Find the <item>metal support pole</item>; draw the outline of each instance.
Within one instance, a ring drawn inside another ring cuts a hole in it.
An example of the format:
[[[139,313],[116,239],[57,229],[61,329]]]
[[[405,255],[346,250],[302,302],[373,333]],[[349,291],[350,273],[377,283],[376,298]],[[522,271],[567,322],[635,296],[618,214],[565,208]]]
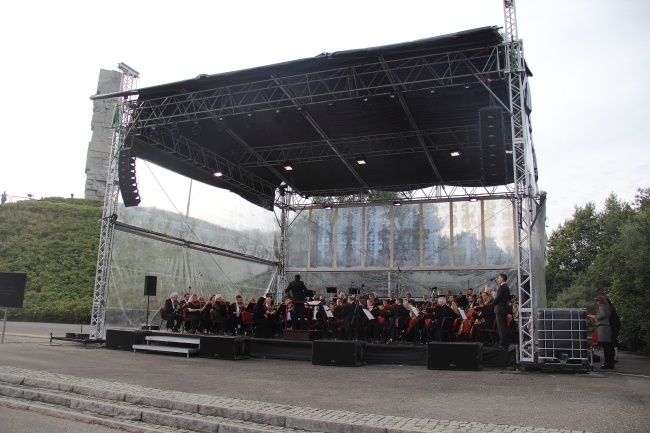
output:
[[[116,118],[113,126],[114,130],[110,153],[103,212],[101,220],[100,234],[94,291],[93,296],[91,319],[91,327],[89,339],[93,340],[102,339],[104,334],[106,300],[109,282],[114,228],[117,217],[117,213],[119,189],[118,178],[118,157],[120,149],[124,146],[132,113],[132,109],[128,97],[125,100],[116,104]],[[139,75],[136,71],[121,62],[118,67],[122,72],[122,91],[131,90],[135,80]]]
[[[522,41],[518,39],[515,0],[504,0],[505,40],[504,46],[505,56],[505,70],[508,82],[513,156],[514,187],[517,225],[515,231],[517,250],[517,292],[519,307],[519,362],[536,363],[536,354],[534,312],[536,289],[533,285],[532,247],[531,243],[533,223],[537,209],[534,198],[538,194],[532,159],[532,142],[529,132],[528,118],[525,109],[525,92],[527,85],[526,69],[524,62]]]

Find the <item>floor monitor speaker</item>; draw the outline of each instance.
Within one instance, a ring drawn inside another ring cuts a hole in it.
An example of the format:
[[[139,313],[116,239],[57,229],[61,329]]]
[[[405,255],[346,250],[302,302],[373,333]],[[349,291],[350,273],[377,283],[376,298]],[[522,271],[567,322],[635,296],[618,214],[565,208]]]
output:
[[[342,341],[320,340],[314,340],[312,347],[312,365],[359,366],[366,364],[366,345],[365,341]]]
[[[204,358],[213,358],[238,360],[250,358],[250,340],[248,337],[232,336],[201,336],[200,340],[199,357]]]
[[[480,370],[482,367],[482,343],[449,343],[435,342],[427,344],[427,368],[431,370]]]

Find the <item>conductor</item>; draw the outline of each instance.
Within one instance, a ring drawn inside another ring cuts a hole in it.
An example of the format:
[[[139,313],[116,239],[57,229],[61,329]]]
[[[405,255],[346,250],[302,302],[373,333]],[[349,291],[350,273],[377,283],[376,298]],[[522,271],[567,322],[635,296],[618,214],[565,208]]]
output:
[[[306,317],[304,303],[306,300],[308,294],[308,290],[303,282],[300,275],[295,275],[295,279],[288,286],[285,292],[291,300],[293,305],[292,322],[292,329],[306,329],[307,327]]]

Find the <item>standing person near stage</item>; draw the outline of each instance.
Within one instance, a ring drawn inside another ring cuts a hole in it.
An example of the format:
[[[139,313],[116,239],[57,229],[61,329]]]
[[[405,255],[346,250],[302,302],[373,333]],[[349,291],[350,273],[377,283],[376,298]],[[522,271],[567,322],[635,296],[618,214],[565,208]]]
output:
[[[612,313],[612,311],[607,300],[604,296],[597,296],[595,299],[598,309],[596,314],[589,314],[588,316],[596,322],[598,337],[598,345],[603,347],[604,357],[604,363],[601,367],[601,369],[613,369],[615,352],[612,337],[612,327],[610,322]]]
[[[293,305],[292,320],[292,329],[306,329],[307,327],[306,316],[304,304],[308,295],[308,290],[303,282],[300,275],[295,275],[295,279],[290,283],[285,291],[291,300]]]
[[[499,346],[503,349],[508,349],[509,345],[509,339],[507,322],[508,310],[508,305],[510,297],[510,290],[506,282],[507,278],[506,274],[500,273],[497,279],[498,284],[499,284],[496,295],[493,302],[499,336]]]

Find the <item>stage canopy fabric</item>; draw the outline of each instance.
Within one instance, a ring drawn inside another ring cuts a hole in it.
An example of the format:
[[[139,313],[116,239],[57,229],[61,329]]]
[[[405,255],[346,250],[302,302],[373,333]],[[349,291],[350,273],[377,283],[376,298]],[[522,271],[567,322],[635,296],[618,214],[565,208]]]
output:
[[[199,76],[193,79],[120,93],[95,95],[92,99],[132,96],[125,107],[133,113],[125,146],[135,148],[137,156],[190,178],[232,191],[249,201],[267,209],[272,209],[278,188],[288,187],[303,197],[340,196],[378,191],[409,191],[440,185],[482,187],[508,184],[513,181],[510,132],[509,101],[502,36],[496,27],[486,27],[407,43],[321,54],[316,57],[232,72]],[[496,109],[502,117],[501,143],[495,151],[485,143],[490,131],[481,130],[480,112],[487,107]]]

